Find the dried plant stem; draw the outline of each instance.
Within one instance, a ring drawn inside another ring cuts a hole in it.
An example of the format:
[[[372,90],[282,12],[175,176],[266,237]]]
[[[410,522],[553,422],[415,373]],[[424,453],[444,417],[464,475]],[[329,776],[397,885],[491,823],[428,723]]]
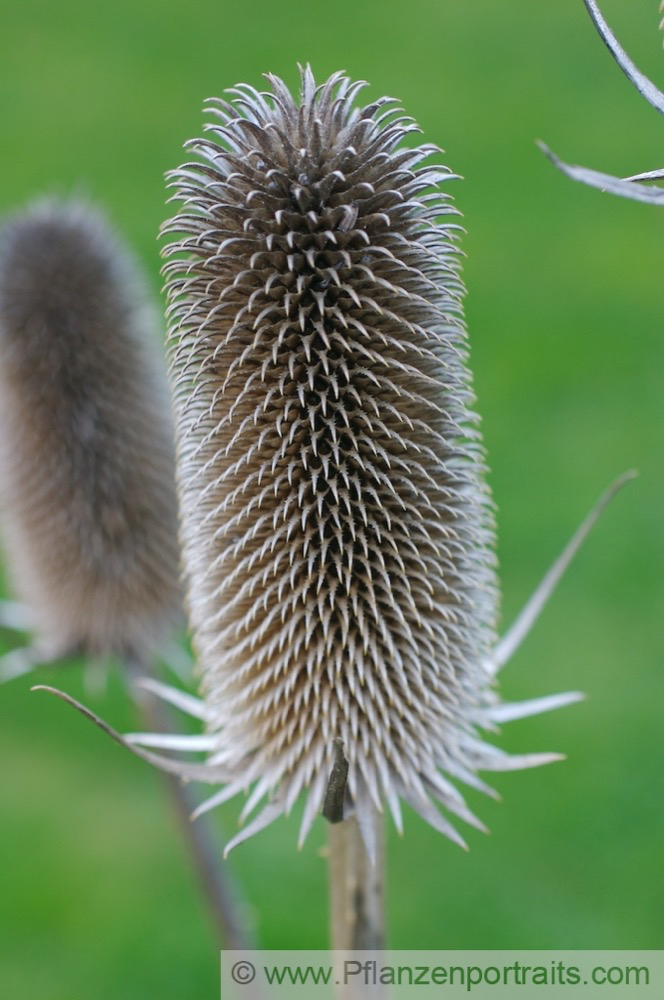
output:
[[[332,950],[379,950],[385,947],[385,920],[384,913],[385,891],[384,860],[384,824],[376,822],[376,852],[373,861],[369,856],[356,819],[352,817],[337,824],[330,824],[329,845],[330,912],[330,937]]]
[[[200,818],[192,822],[191,815],[199,802],[175,775],[163,774],[202,887],[218,931],[222,947],[229,950],[249,950],[256,945],[249,931],[236,888],[222,868],[224,864],[219,846],[212,836],[207,822]]]
[[[198,818],[192,822],[192,816],[199,802],[178,776],[164,772],[164,779],[188,849],[217,929],[222,948],[232,950],[247,950],[255,947],[255,940],[249,928],[246,913],[247,909],[228,873],[224,870],[220,847],[213,835],[205,818]],[[152,732],[171,732],[175,730],[168,711],[154,696],[134,685],[134,698],[139,707],[146,727]],[[132,680],[146,677],[145,665],[132,662],[126,662],[127,669]]]

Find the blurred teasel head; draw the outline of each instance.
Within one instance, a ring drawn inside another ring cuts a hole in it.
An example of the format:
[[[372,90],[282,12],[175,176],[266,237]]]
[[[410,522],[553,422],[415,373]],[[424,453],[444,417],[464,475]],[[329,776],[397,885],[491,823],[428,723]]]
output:
[[[159,354],[158,327],[135,262],[98,212],[80,201],[43,200],[6,223],[0,232],[0,479],[5,548],[16,589],[30,608],[42,654],[54,657],[74,652],[144,658],[160,640],[178,613],[179,602],[177,527],[172,430],[167,383]]]
[[[359,107],[355,99],[363,86],[338,73],[317,87],[309,69],[303,71],[299,103],[278,78],[269,75],[270,93],[238,85],[229,101],[212,99],[206,137],[189,144],[199,158],[170,175],[181,209],[164,229],[176,239],[165,248],[183,550],[190,617],[202,683],[202,702],[192,709],[208,721],[207,763],[180,767],[183,774],[221,784],[207,808],[253,786],[243,818],[267,795],[268,803],[228,848],[271,822],[307,790],[301,837],[322,807],[340,740],[348,762],[344,814],[355,814],[369,845],[376,814],[386,804],[401,829],[400,798],[446,835],[464,843],[433,801],[478,826],[451,778],[487,790],[476,771],[526,767],[557,758],[549,753],[510,757],[480,737],[511,709],[498,704],[492,685],[498,599],[494,551],[494,522],[467,358],[457,212],[443,188],[455,175],[429,160],[440,152],[434,145],[407,146],[403,140],[418,129],[390,97]],[[512,714],[526,714],[572,700],[574,695],[540,700]]]

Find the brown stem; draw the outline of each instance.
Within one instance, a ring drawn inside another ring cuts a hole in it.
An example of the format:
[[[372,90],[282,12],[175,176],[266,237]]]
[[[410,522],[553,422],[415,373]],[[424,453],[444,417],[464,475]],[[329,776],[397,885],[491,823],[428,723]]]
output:
[[[190,854],[198,874],[199,880],[218,931],[222,948],[230,950],[249,950],[255,948],[255,942],[245,915],[246,909],[239,897],[237,890],[224,866],[220,848],[211,832],[209,825],[203,817],[193,822],[191,816],[198,803],[191,791],[177,776],[165,773],[164,778]],[[134,699],[140,708],[147,730],[155,732],[175,732],[170,713],[153,696],[134,685]],[[144,664],[125,662],[131,681],[147,675]]]
[[[356,820],[352,817],[339,823],[330,825],[329,844],[330,910],[331,946],[332,950],[382,950],[385,945],[384,895],[384,828],[381,822],[376,822],[377,834],[376,858],[374,864],[369,858]]]

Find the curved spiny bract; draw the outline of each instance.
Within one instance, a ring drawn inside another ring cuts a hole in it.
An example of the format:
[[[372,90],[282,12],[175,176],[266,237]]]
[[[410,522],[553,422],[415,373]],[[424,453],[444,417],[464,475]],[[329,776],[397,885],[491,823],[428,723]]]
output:
[[[494,568],[494,526],[469,370],[459,270],[458,213],[440,186],[454,175],[428,160],[439,151],[431,145],[407,148],[401,140],[416,128],[388,98],[357,108],[358,85],[337,73],[319,88],[305,70],[299,105],[279,79],[269,76],[271,94],[238,85],[230,102],[212,100],[206,137],[189,144],[200,158],[170,175],[181,209],[164,229],[176,238],[165,250],[170,325],[169,344],[175,400],[182,543],[191,620],[209,729],[216,741],[208,765],[229,783],[211,803],[256,783],[243,816],[267,793],[271,802],[235,842],[267,824],[308,788],[302,836],[321,807],[340,738],[349,762],[346,805],[366,831],[385,802],[400,827],[399,798],[405,799],[439,830],[461,840],[428,796],[476,824],[447,775],[485,788],[474,772],[543,763],[546,754],[513,759],[480,741],[495,700],[487,665],[495,639],[498,594]]]
[[[159,355],[158,326],[133,261],[98,212],[78,201],[43,200],[8,222],[0,232],[0,472],[5,543],[10,571],[19,593],[32,609],[40,650],[53,657],[76,651],[144,658],[162,641],[180,606],[173,436],[166,379]]]
[[[629,199],[651,204],[660,205],[664,204],[664,188],[656,185],[651,186],[638,182],[655,180],[664,178],[664,169],[649,170],[624,178],[617,177],[561,161],[544,143],[539,143],[540,147],[551,160],[553,164],[570,178],[607,192]],[[623,48],[604,18],[596,0],[583,0],[596,29],[618,65],[643,97],[660,113],[664,113],[664,93],[655,86],[636,66]],[[659,27],[664,26],[663,20]],[[660,3],[660,10],[664,9]]]

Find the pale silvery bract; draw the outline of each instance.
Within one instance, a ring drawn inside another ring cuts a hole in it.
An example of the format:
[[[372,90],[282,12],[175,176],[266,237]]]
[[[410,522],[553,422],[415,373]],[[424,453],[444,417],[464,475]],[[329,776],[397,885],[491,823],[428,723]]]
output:
[[[632,200],[658,205],[664,204],[664,189],[656,185],[649,186],[646,182],[664,178],[664,169],[657,169],[640,173],[624,178],[620,178],[597,171],[563,162],[543,143],[538,144],[558,169],[571,178],[606,192]],[[639,70],[623,48],[607,23],[598,5],[596,0],[584,0],[585,5],[598,32],[618,65],[643,97],[660,113],[664,113],[664,94]],[[660,10],[664,10],[664,5],[660,3]]]

